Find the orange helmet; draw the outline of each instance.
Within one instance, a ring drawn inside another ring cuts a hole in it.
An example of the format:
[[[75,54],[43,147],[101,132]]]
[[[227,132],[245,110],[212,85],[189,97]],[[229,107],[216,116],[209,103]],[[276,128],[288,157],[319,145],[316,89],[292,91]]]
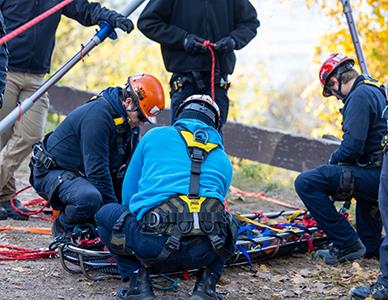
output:
[[[165,107],[165,103],[164,92],[161,84],[158,79],[151,75],[147,74],[140,74],[138,75],[130,76],[126,85],[126,89],[135,103],[137,107],[143,115],[150,123],[155,124],[156,122],[156,117]]]
[[[324,62],[321,67],[319,73],[319,77],[321,84],[323,88],[323,96],[327,97],[332,95],[331,91],[327,88],[327,84],[331,76],[338,72],[342,73],[349,70],[353,68],[355,61],[352,59],[344,55],[339,53],[335,53],[330,55]]]
[[[220,120],[220,110],[218,106],[214,100],[208,95],[192,95],[184,100],[180,105],[177,110],[176,115],[178,116],[184,110],[192,110],[203,114],[207,116],[213,123],[216,130],[219,126]]]

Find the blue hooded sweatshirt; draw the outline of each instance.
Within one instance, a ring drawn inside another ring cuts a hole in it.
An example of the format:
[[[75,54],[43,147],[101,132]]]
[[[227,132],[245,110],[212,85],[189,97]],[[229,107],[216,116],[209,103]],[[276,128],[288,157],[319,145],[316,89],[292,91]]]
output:
[[[129,207],[130,211],[135,214],[138,220],[149,210],[161,204],[174,194],[189,194],[191,162],[187,151],[186,144],[174,126],[151,129],[143,138],[137,147],[127,170],[124,180],[122,193],[123,205]],[[224,150],[221,137],[215,129],[196,119],[180,119],[175,124],[186,128],[192,133],[199,129],[205,130],[208,134],[210,142],[220,146],[211,152],[203,163],[200,178],[200,195],[219,199],[222,203],[230,187],[232,176],[232,166]]]
[[[66,118],[48,138],[45,145],[47,150],[55,159],[60,168],[82,174],[90,182],[98,189],[102,196],[104,203],[117,202],[117,199],[114,193],[111,171],[118,168],[124,163],[118,152],[118,145],[116,135],[116,128],[114,123],[111,104],[118,114],[125,119],[126,130],[124,142],[131,138],[131,129],[128,123],[127,115],[121,101],[121,88],[108,88],[100,94],[108,101],[102,100],[93,100],[86,103],[77,108],[69,114]]]

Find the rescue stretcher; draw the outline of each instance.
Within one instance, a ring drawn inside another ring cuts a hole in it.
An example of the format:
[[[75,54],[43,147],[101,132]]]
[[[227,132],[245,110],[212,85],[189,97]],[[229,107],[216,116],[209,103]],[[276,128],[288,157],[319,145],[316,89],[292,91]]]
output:
[[[264,213],[256,213],[241,215],[235,215],[240,224],[234,255],[226,262],[226,266],[233,266],[247,264],[252,265],[255,261],[272,258],[276,256],[287,255],[297,252],[302,253],[309,252],[327,245],[327,240],[326,235],[316,226],[316,222],[310,217],[308,212],[303,210],[292,210],[288,211],[284,211]],[[59,241],[53,243],[50,248],[52,250],[57,248],[62,266],[68,272],[74,274],[82,274],[87,278],[94,281],[111,278],[119,278],[119,273],[113,256],[104,246],[99,237],[88,228],[79,230],[79,235],[73,235],[71,242]],[[176,269],[172,269],[170,273],[177,273],[183,270]]]

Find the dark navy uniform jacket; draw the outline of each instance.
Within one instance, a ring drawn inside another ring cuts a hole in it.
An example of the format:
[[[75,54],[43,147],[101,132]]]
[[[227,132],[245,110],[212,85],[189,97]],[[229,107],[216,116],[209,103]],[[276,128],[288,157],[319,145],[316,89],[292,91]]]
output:
[[[8,57],[7,50],[5,45],[1,45],[3,46],[0,46],[0,94],[1,96],[4,92],[6,81],[6,77],[8,61]],[[6,30],[3,15],[0,9],[0,37],[2,37],[6,34]],[[0,102],[0,106],[1,108],[1,104]]]
[[[72,171],[81,174],[98,189],[102,196],[104,203],[117,202],[117,199],[114,193],[111,171],[119,168],[123,162],[123,157],[119,153],[119,148],[115,124],[112,112],[112,105],[117,113],[124,118],[125,132],[123,139],[125,142],[130,138],[132,134],[124,108],[121,103],[121,88],[108,88],[100,94],[108,101],[102,99],[92,100],[84,104],[72,111],[51,135],[47,139],[45,145],[47,150],[54,158],[60,169]]]
[[[334,164],[341,163],[354,163],[358,161],[363,162],[368,161],[368,157],[374,152],[381,150],[381,141],[386,129],[386,123],[382,116],[386,101],[383,93],[378,87],[364,83],[365,77],[361,75],[355,81],[349,93],[344,100],[344,106],[341,111],[343,118],[342,128],[343,132],[343,138],[340,147],[332,154],[330,163]]]
[[[248,0],[151,0],[146,7],[140,16],[138,22],[138,28],[149,38],[161,44],[162,53],[166,69],[171,72],[178,73],[183,73],[195,71],[210,71],[211,65],[211,58],[210,53],[198,54],[193,56],[189,55],[185,52],[183,47],[184,39],[187,34],[194,34],[200,37],[215,43],[224,37],[231,36],[236,42],[236,49],[240,49],[247,45],[255,36],[260,23],[257,19],[257,14],[255,9]],[[224,75],[233,73],[236,60],[235,54],[232,52],[228,53],[216,53],[216,59],[217,63],[216,68],[220,74]]]
[[[40,74],[50,73],[51,58],[55,43],[55,34],[62,14],[68,17],[76,20],[84,26],[96,25],[99,21],[108,19],[113,14],[117,13],[102,7],[99,3],[90,3],[86,0],[76,0],[65,7],[33,27],[16,37],[7,44],[10,53],[9,62],[9,69],[13,71]],[[63,0],[0,0],[0,9],[4,16],[7,32],[10,32],[61,2]]]

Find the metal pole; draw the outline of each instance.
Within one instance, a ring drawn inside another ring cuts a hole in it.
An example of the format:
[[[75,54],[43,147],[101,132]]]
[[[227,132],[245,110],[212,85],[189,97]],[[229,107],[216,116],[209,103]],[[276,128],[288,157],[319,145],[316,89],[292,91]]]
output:
[[[362,73],[370,77],[370,74],[368,70],[365,58],[361,44],[359,39],[359,35],[353,17],[352,10],[350,2],[350,0],[341,0],[341,2],[343,6],[343,10],[346,17],[349,29],[355,49],[357,57]]]
[[[87,54],[94,48],[102,42],[109,36],[114,32],[114,28],[110,25],[108,23],[104,23],[101,28],[85,46],[78,52],[64,65],[54,74],[35,91],[30,97],[25,100],[9,113],[4,119],[0,121],[0,134],[2,134],[6,129],[10,127],[28,110],[32,107],[35,102],[39,100],[42,95],[52,86],[57,82],[76,64]],[[142,3],[146,0],[134,0],[126,6],[123,11],[122,14],[127,17]]]

